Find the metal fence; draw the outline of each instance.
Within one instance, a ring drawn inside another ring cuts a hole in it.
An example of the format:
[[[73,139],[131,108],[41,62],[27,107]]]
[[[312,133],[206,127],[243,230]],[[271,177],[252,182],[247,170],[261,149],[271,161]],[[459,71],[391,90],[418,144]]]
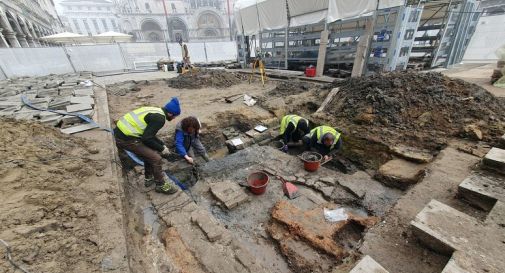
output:
[[[167,46],[172,59],[179,62],[182,58],[182,52],[178,43],[163,43],[123,43],[103,45],[89,45],[41,48],[0,48],[0,79],[25,76],[41,76],[51,74],[71,73],[80,71],[107,72],[154,69],[158,60],[167,57]],[[206,63],[232,61],[237,60],[237,48],[235,42],[203,42],[201,43],[188,43],[188,49],[193,63]]]

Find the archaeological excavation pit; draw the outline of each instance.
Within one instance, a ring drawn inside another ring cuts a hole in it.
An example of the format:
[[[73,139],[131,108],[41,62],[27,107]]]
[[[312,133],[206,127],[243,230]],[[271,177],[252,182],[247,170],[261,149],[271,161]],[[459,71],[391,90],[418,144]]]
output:
[[[87,165],[101,169],[106,163],[117,170],[118,189],[99,187],[98,181],[112,181],[113,171],[102,179],[103,171],[92,172],[90,167],[68,166],[74,184],[79,177],[91,179],[94,189],[102,201],[115,200],[114,208],[96,215],[77,206],[75,215],[60,215],[65,223],[50,221],[25,235],[17,228],[14,234],[37,240],[37,248],[20,245],[31,253],[38,250],[49,253],[41,244],[44,237],[59,231],[81,230],[79,212],[87,220],[101,223],[101,235],[82,234],[73,240],[83,240],[96,251],[100,270],[120,272],[128,269],[133,272],[348,272],[365,264],[395,272],[441,272],[451,259],[453,252],[441,251],[421,239],[439,224],[434,220],[423,225],[416,216],[429,202],[435,199],[483,221],[496,205],[495,199],[479,199],[486,191],[480,183],[486,171],[480,169],[478,163],[488,152],[490,145],[498,145],[497,138],[504,129],[504,108],[489,93],[477,86],[436,74],[398,73],[329,82],[309,82],[298,79],[269,79],[264,86],[256,77],[249,84],[247,74],[203,70],[198,73],[163,79],[128,81],[94,87],[97,98],[96,110],[101,124],[114,123],[127,112],[142,106],[160,106],[173,97],[180,98],[182,116],[166,124],[158,135],[173,151],[175,123],[185,116],[197,116],[202,123],[201,138],[212,159],[207,163],[199,159],[196,167],[189,165],[175,153],[163,161],[163,170],[180,189],[175,195],[164,195],[144,186],[144,170],[121,151],[117,151],[110,135],[103,130],[86,131],[83,136],[100,144],[100,153],[91,148]],[[290,146],[287,154],[278,148],[280,119],[287,114],[297,114],[309,119],[311,127],[327,124],[337,128],[343,138],[343,148],[334,159],[314,172],[307,172],[299,156],[305,149],[300,145]],[[269,178],[264,194],[256,195],[248,188],[247,179],[252,172],[264,172]],[[124,242],[124,247],[114,247],[112,240],[105,240],[104,225],[113,223],[125,232],[115,232]],[[283,180],[293,183],[298,189],[296,198],[290,199],[283,191]],[[35,201],[46,196],[41,194],[24,197],[25,202],[33,205]],[[21,174],[6,172],[3,180],[12,182]],[[36,139],[35,144],[53,147],[52,141]],[[257,101],[251,107],[244,103],[244,94]],[[501,167],[494,153],[485,161]],[[36,259],[17,254],[16,259],[32,263]],[[503,177],[492,176],[493,185],[503,183]],[[47,171],[66,177],[66,171],[61,174],[50,165]],[[110,216],[121,212],[122,218],[105,221]],[[254,129],[259,125],[266,127],[264,133]],[[458,244],[459,254],[469,249]],[[76,142],[68,147],[81,147],[84,143]],[[86,198],[80,194],[77,205]],[[470,174],[473,178],[459,185]],[[9,227],[17,224],[9,219]],[[337,220],[330,217],[338,212]],[[474,195],[477,187],[481,195]],[[109,247],[100,248],[105,242]],[[429,90],[420,86],[432,86]],[[443,213],[451,211],[443,207]]]

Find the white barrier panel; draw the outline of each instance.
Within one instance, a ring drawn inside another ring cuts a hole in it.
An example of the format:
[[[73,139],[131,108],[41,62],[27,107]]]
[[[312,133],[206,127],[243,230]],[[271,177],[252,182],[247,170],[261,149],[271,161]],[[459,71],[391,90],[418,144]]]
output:
[[[493,16],[482,16],[479,20],[475,33],[473,35],[463,58],[463,62],[480,61],[495,61],[499,58],[494,54],[497,49],[505,44],[505,15],[497,15]]]
[[[155,63],[159,60],[166,57],[167,55],[166,45],[163,43],[121,43],[120,45],[122,53],[126,62],[127,69],[134,69],[138,66],[142,66],[142,64],[151,63]],[[169,52],[172,53],[172,50]]]
[[[9,78],[23,76],[41,76],[51,74],[61,74],[74,72],[74,71],[62,47],[54,47],[52,48],[0,48],[0,64],[5,76]]]
[[[126,69],[126,65],[121,54],[119,46],[116,43],[111,45],[99,45],[79,46],[67,47],[67,51],[74,66],[77,71],[90,71],[94,72],[117,71],[122,71]]]
[[[206,43],[207,59],[208,62],[225,61],[233,61],[237,60],[237,46],[235,42],[215,42],[213,43]]]

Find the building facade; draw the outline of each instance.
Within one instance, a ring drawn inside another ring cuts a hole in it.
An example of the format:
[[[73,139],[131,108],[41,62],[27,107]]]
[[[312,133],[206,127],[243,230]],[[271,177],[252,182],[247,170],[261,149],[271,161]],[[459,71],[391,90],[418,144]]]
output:
[[[40,39],[41,37],[57,33],[61,31],[63,27],[56,12],[55,6],[52,0],[2,0],[0,3],[0,47],[34,47],[47,46],[50,45]]]
[[[66,0],[59,3],[62,7],[62,19],[67,30],[76,33],[86,35],[95,35],[106,32],[112,31],[117,32],[121,31],[118,24],[118,16],[117,11],[113,2],[105,0]]]
[[[150,42],[167,41],[174,42],[181,38],[185,41],[197,42],[200,41],[223,41],[230,40],[230,24],[233,28],[232,8],[233,10],[233,0],[119,0],[115,2],[120,16],[120,24],[126,33],[133,35],[135,40],[139,42]],[[168,16],[166,20],[164,4],[166,8]]]

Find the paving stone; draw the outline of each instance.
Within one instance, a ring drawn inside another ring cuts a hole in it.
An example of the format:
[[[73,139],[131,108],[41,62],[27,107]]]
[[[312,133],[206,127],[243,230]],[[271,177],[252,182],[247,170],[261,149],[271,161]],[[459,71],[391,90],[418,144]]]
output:
[[[418,182],[424,177],[425,173],[425,166],[407,161],[402,159],[393,159],[384,164],[379,168],[376,178],[385,184],[389,186],[396,187],[401,189],[405,189],[409,186]]]
[[[318,180],[317,179],[319,178],[308,178],[305,183],[306,185],[311,186],[315,186],[315,184]]]
[[[230,181],[224,181],[222,182],[213,183],[210,187],[212,194],[220,201],[225,205],[227,209],[232,209],[245,202],[249,200],[249,197],[239,185]]]
[[[87,110],[93,109],[92,108],[91,104],[73,104],[71,105],[66,106],[66,111],[70,113],[75,112]]]
[[[458,194],[472,204],[484,210],[489,211],[491,210],[497,201],[505,202],[505,179],[504,177],[485,174],[475,173],[466,178],[458,187]]]
[[[73,93],[75,97],[76,96],[94,96],[94,93],[92,88],[88,88],[84,89],[74,89]]]
[[[334,188],[334,186],[325,186],[318,189],[323,193],[323,195],[327,198],[331,198]]]
[[[432,161],[433,160],[433,156],[429,151],[425,150],[421,150],[416,148],[400,145],[399,145],[392,148],[392,152],[399,156],[400,156],[409,160],[421,163],[427,163]]]
[[[195,211],[191,213],[191,221],[199,226],[202,231],[203,231],[210,242],[214,242],[222,238],[222,230],[220,226],[216,223],[214,219],[211,218],[208,213],[206,213],[201,210],[195,210]]]
[[[336,183],[336,179],[335,177],[331,177],[327,176],[328,177],[320,177],[319,180],[328,185],[334,185]]]
[[[22,106],[22,102],[20,101],[0,101],[0,109],[4,109],[15,106]]]
[[[361,259],[349,273],[390,273],[385,269],[378,263],[372,258],[368,255],[366,255]]]
[[[502,222],[505,215],[505,205],[501,202],[497,202],[497,204],[490,214],[497,215],[490,218],[483,223],[472,217],[435,200],[431,200],[429,204],[419,213],[411,223],[414,233],[423,244],[440,253],[452,256],[442,272],[466,272],[470,273],[485,272],[504,272],[505,268],[505,260],[501,258],[505,252],[505,248],[503,227],[496,224],[495,217],[501,218]]]
[[[493,147],[485,156],[483,160],[483,166],[490,169],[494,170],[503,174],[505,174],[505,150],[494,147]]]
[[[87,104],[94,105],[95,103],[94,99],[92,97],[88,96],[80,96],[78,97],[72,97],[70,98],[70,102],[73,104]]]
[[[92,124],[83,124],[81,125],[75,126],[59,130],[63,133],[68,134],[72,134],[89,130],[96,128],[98,128],[98,125]]]
[[[284,179],[289,182],[296,182],[296,176],[289,175],[291,176],[283,176]]]

